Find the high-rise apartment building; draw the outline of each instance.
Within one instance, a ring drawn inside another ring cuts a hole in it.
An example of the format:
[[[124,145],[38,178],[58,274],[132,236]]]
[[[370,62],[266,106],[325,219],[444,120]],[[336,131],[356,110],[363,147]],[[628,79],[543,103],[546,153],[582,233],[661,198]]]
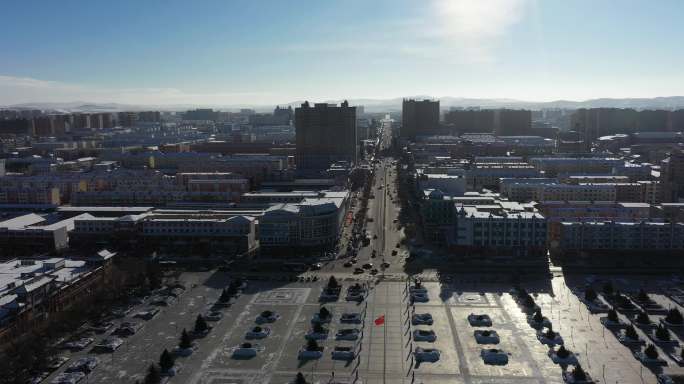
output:
[[[409,138],[413,138],[418,135],[429,134],[439,128],[440,105],[439,101],[404,99],[402,105],[402,126],[400,132],[402,137]]]
[[[296,155],[297,167],[301,169],[315,169],[320,170],[327,169],[331,163],[338,161],[347,161],[352,164],[357,163],[357,155],[356,108],[351,106],[345,101],[339,106],[323,103],[317,103],[312,108],[307,101],[295,110],[296,146]]]
[[[470,133],[492,133],[502,136],[514,136],[529,135],[532,127],[532,112],[528,110],[498,109],[497,110],[489,109],[480,110],[478,109],[454,109],[445,113],[445,124],[457,134]]]
[[[680,198],[684,198],[684,152],[680,151],[673,151],[670,156],[661,162],[662,202],[668,203],[673,202],[679,202]]]
[[[678,132],[684,130],[684,110],[673,111],[663,110],[645,110],[639,111],[632,109],[606,108],[593,108],[591,109],[577,109],[571,116],[571,128],[581,134],[586,149],[590,148],[592,141],[602,136],[617,134],[627,134],[637,132]]]

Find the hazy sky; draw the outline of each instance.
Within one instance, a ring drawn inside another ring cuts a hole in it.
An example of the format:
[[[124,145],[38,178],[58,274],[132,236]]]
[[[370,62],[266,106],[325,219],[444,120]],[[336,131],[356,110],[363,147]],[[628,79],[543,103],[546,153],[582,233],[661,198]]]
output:
[[[272,104],[304,99],[385,98],[415,95],[524,99],[537,101],[605,97],[643,97],[684,95],[684,0],[382,0],[278,1],[255,0],[175,1],[171,0],[59,1],[6,0],[2,2],[2,22],[0,26],[0,104],[28,102],[82,101],[158,104],[188,103],[207,104]]]

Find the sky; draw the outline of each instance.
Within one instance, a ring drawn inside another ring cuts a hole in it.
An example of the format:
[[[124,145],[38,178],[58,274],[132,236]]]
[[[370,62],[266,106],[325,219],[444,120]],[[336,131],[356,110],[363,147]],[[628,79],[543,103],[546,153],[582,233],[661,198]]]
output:
[[[684,23],[684,0],[339,0],[322,1],[243,0],[87,0],[4,0],[2,4],[3,21],[0,25],[0,105],[33,102],[113,102],[130,104],[265,105],[304,100],[377,99],[424,95],[435,97],[508,98],[530,101],[577,100],[605,97],[623,98],[684,95]]]

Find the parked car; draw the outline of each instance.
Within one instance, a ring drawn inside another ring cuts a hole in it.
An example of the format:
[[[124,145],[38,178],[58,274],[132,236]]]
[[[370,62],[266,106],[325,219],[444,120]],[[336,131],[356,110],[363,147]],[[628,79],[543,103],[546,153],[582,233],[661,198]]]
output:
[[[114,322],[99,322],[92,324],[88,329],[98,334],[101,334],[106,332],[114,326]]]
[[[92,372],[99,363],[99,359],[95,357],[88,356],[82,357],[77,360],[69,366],[66,370],[68,372],[79,372],[88,373]]]
[[[357,340],[359,336],[360,332],[358,329],[341,329],[336,333],[335,338],[337,340],[348,340],[350,341]]]
[[[412,317],[412,324],[415,325],[432,325],[433,323],[433,319],[430,313],[422,313],[420,314],[413,314]]]
[[[313,329],[308,332],[304,337],[308,340],[323,340],[327,339],[329,333],[329,329],[325,328],[320,328],[322,329]]]
[[[311,347],[307,346],[303,348],[298,352],[298,359],[302,360],[306,360],[319,359],[323,356],[324,347],[322,346],[318,346],[314,348],[309,348]]]
[[[272,311],[266,310],[259,314],[255,320],[257,324],[270,323],[277,321],[280,317],[278,314]]]
[[[434,342],[436,339],[436,335],[434,331],[432,330],[414,330],[413,335],[413,340],[416,341]]]
[[[255,357],[257,353],[256,345],[246,342],[240,345],[233,350],[232,358],[236,359],[247,359]]]
[[[355,354],[352,347],[336,346],[335,345],[334,349],[331,354],[333,360],[340,360],[349,361],[354,359],[355,358]]]
[[[64,349],[68,349],[74,351],[78,351],[83,349],[94,341],[94,339],[90,337],[83,337],[85,338],[80,338],[76,340],[69,341],[64,343],[63,346]]]
[[[500,342],[500,338],[498,334],[495,330],[481,330],[479,329],[474,331],[474,336],[478,344],[497,344]]]
[[[56,376],[51,382],[51,384],[75,384],[81,381],[86,375],[82,372],[63,372]]]
[[[203,315],[203,318],[208,321],[218,321],[222,319],[223,315],[221,312],[217,311],[209,311]]]
[[[416,361],[421,362],[435,362],[439,360],[440,356],[440,350],[433,348],[427,348],[415,347],[414,354]]]
[[[119,326],[112,334],[120,336],[129,336],[135,334],[142,326],[142,324],[135,322],[124,322],[119,325]]]
[[[490,348],[492,349],[481,349],[481,356],[485,364],[496,365],[503,365],[508,363],[508,355],[504,350],[498,349]]]
[[[150,304],[158,306],[169,306],[175,303],[176,299],[172,296],[158,296],[151,299]]]
[[[266,327],[255,326],[250,330],[246,333],[245,338],[248,339],[261,339],[265,338],[269,336],[271,332],[271,329]]]
[[[471,326],[478,326],[491,327],[492,325],[492,321],[490,316],[486,314],[475,314],[471,313],[468,317],[468,321]]]
[[[413,292],[415,293],[411,293],[410,297],[413,302],[428,302],[429,300],[427,293]]]
[[[159,308],[151,308],[153,307],[137,312],[133,317],[139,318],[145,320],[149,320],[155,317],[159,312]]]
[[[361,315],[358,313],[343,313],[340,318],[340,323],[345,324],[360,324],[362,321]]]
[[[57,356],[55,357],[49,361],[47,368],[52,371],[53,371],[58,369],[68,361],[69,361],[69,357],[65,356]]]
[[[107,337],[94,345],[94,350],[100,352],[113,352],[117,349],[123,344],[123,340],[121,338],[113,337]]]
[[[131,312],[132,308],[133,307],[115,307],[117,308],[113,308],[110,310],[110,314],[116,318],[122,318],[126,316]]]

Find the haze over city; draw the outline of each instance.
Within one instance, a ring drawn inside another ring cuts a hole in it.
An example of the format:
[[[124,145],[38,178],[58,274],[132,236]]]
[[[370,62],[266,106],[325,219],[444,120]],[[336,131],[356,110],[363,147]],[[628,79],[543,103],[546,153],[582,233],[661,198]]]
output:
[[[402,1],[289,2],[265,1],[142,2],[129,0],[113,2],[84,2],[12,1],[4,3],[0,47],[4,53],[0,62],[0,105],[34,102],[110,102],[151,105],[177,104],[192,105],[276,105],[307,99],[330,100],[369,98],[384,99],[419,95],[538,101],[674,96],[683,94],[684,75],[679,64],[684,61],[684,52],[675,48],[684,38],[680,17],[684,12],[684,3],[675,0],[603,2],[589,1],[490,0],[486,1],[431,0],[423,2]]]

